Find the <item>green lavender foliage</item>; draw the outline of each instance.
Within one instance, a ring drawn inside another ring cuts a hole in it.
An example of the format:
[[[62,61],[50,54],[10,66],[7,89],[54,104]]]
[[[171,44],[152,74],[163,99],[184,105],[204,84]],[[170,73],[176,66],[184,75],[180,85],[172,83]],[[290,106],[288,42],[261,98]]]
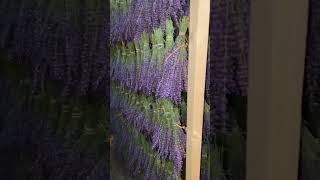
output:
[[[173,179],[179,178],[185,152],[184,142],[183,123],[181,114],[182,104],[184,104],[184,111],[186,111],[186,97],[179,103],[174,102],[168,98],[158,98],[155,91],[160,83],[161,78],[168,78],[174,74],[165,72],[164,66],[167,61],[166,56],[170,56],[172,50],[176,44],[182,45],[187,43],[188,17],[181,17],[180,23],[174,22],[168,17],[165,23],[165,27],[153,27],[152,31],[144,29],[147,22],[141,22],[134,24],[128,24],[128,29],[118,29],[115,25],[114,30],[122,37],[115,37],[111,45],[111,72],[112,84],[111,89],[113,94],[119,99],[116,99],[127,106],[132,111],[121,112],[130,118],[122,118],[122,122],[127,126],[139,133],[138,139],[146,139],[151,146],[145,146],[145,143],[138,143],[142,148],[155,154],[158,159],[153,161],[166,161],[165,166],[173,169],[170,173]],[[140,15],[145,16],[146,11],[149,1],[111,0],[111,21],[117,21],[130,13],[132,20],[138,19]],[[181,56],[177,55],[177,63],[184,61],[187,66],[187,47],[181,49],[177,49],[176,55],[181,53]],[[129,41],[125,38],[130,30],[131,26],[142,26],[140,27],[131,27],[139,31],[143,25],[142,32],[133,32],[136,35]],[[140,117],[142,112],[143,116],[143,122],[136,122],[130,113]],[[169,149],[170,155],[164,153],[169,146],[175,149]],[[157,127],[160,132],[158,136],[165,136],[163,137],[156,137]],[[175,33],[180,31],[181,35],[176,37]],[[185,68],[183,72],[185,77],[187,69]],[[156,139],[160,139],[161,142],[155,143]],[[177,75],[181,80],[182,73]],[[149,125],[149,129],[142,129]],[[144,127],[136,127],[139,124]],[[140,12],[139,6],[143,7]],[[167,155],[161,155],[162,152]],[[139,172],[143,174],[148,172]],[[136,22],[128,19],[128,21]],[[182,93],[180,89],[178,93]]]
[[[224,149],[222,148],[216,147],[218,148],[210,149],[210,167],[210,174],[211,172],[210,178],[212,178],[218,180],[224,180],[226,179],[224,170],[222,166],[223,164],[223,157]]]
[[[172,20],[168,19],[167,21],[166,19],[166,28],[165,35],[166,33],[165,44],[165,53],[169,52],[173,47],[174,45],[174,28]]]
[[[228,174],[229,174],[229,180],[245,179],[245,170],[246,162],[245,164],[246,156],[246,145],[244,136],[240,129],[236,127],[237,128],[234,128],[230,135],[225,138],[225,148],[227,156],[226,156],[225,160]]]
[[[31,77],[27,75],[29,67],[24,66],[20,64],[10,63],[0,57],[0,74],[2,78],[6,78],[13,82],[15,89],[14,95],[19,99],[19,103],[24,102],[23,106],[32,111],[33,121],[39,121],[32,123],[48,125],[46,132],[50,131],[53,135],[62,140],[61,147],[68,148],[68,152],[73,152],[77,153],[79,150],[85,156],[86,153],[94,153],[96,158],[107,164],[107,152],[108,150],[106,141],[108,132],[107,119],[108,113],[104,104],[88,104],[85,100],[73,99],[63,99],[59,93],[60,90],[55,81],[47,81],[44,90],[41,94],[33,95],[31,93]],[[68,167],[64,166],[69,159],[63,157],[59,157],[64,167],[59,167],[52,171],[56,171],[60,168],[67,170]],[[42,151],[43,154],[39,155],[40,159],[35,162],[44,163],[44,159],[41,159],[41,156],[51,156]],[[78,131],[80,136],[78,137],[70,137],[70,134],[74,133],[74,131]],[[88,134],[86,127],[89,127],[90,124],[90,136],[85,135],[83,134]],[[37,130],[33,132],[35,136],[41,136]],[[62,148],[58,150],[62,153],[66,150]],[[82,158],[84,159],[89,158],[89,156]],[[52,143],[50,142],[44,141],[44,143]],[[92,169],[87,169],[88,173]],[[40,137],[39,141],[43,141]],[[38,173],[33,171],[30,173]],[[45,162],[48,163],[55,163],[53,162]]]
[[[302,130],[302,138],[300,162],[300,179],[303,180],[312,180],[319,175],[320,149],[320,144],[319,139],[318,139],[314,137],[306,126],[304,126]]]
[[[143,150],[152,160],[154,167],[157,171],[162,170],[164,170],[166,175],[169,179],[173,179],[174,177],[174,166],[172,162],[168,161],[161,161],[158,157],[157,153],[153,150],[151,145],[149,141],[147,140],[145,136],[144,136],[134,128],[133,128],[129,125],[126,123],[126,119],[119,113],[117,122],[118,121],[120,122],[122,129],[128,136],[133,137],[134,141],[134,143],[142,148]],[[123,149],[125,150],[121,152],[130,159],[134,161],[136,157],[131,156],[130,151],[126,150],[126,148]],[[126,144],[123,144],[124,147],[126,147]],[[143,174],[142,170],[141,172],[140,171],[141,175]],[[118,134],[114,135],[117,136],[117,135]]]
[[[302,131],[302,152],[301,157],[302,161],[320,161],[320,143],[319,139],[315,138],[314,137],[309,130],[305,127],[304,127]]]

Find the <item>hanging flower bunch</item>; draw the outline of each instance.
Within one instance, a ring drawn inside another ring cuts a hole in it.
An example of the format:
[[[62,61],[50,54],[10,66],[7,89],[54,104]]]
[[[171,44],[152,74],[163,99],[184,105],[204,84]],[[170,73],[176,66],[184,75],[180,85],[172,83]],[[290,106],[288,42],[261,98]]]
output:
[[[210,83],[208,84],[210,91],[209,95],[210,105],[213,112],[211,118],[212,132],[217,133],[230,133],[235,124],[230,120],[227,95],[233,94],[234,95],[246,96],[248,84],[248,63],[249,29],[249,14],[250,0],[245,0],[235,1],[231,0],[221,1],[214,0],[211,1],[210,36],[210,61],[208,65],[210,68]]]
[[[164,44],[164,33],[161,28],[155,29],[151,37],[145,32],[143,33],[139,42],[128,42],[126,46],[124,43],[117,44],[111,49],[112,53],[111,66],[111,79],[114,80],[119,81],[122,85],[135,92],[141,92],[147,95],[154,95],[163,99],[169,99],[178,104],[181,103],[181,92],[186,92],[187,86],[187,50],[186,33],[188,26],[188,17],[185,16],[180,19],[179,34],[174,41],[174,27],[171,20],[167,20],[166,25],[166,39]]]
[[[76,105],[72,101],[68,105],[60,103],[53,93],[47,92],[40,96],[34,97],[31,93],[31,84],[28,78],[23,73],[19,74],[13,71],[4,72],[4,69],[13,69],[12,66],[0,66],[0,87],[2,91],[3,98],[0,98],[0,116],[2,124],[0,131],[1,146],[13,147],[11,146],[19,147],[17,153],[21,154],[21,160],[31,179],[104,179],[109,178],[109,168],[107,148],[105,141],[107,132],[106,117],[105,108],[96,105],[93,107]],[[91,132],[85,129],[78,128],[90,124]],[[28,167],[34,167],[29,170]],[[3,165],[7,164],[3,161]],[[95,123],[92,122],[94,118]]]
[[[149,34],[153,32],[158,27],[164,28],[167,20],[170,19],[177,25],[179,22],[180,17],[188,15],[189,4],[189,0],[112,0],[111,3],[111,29],[111,42],[130,41],[135,41],[139,40],[144,31]]]
[[[310,13],[308,33],[308,40],[306,52],[306,65],[305,69],[304,100],[307,106],[310,111],[316,111],[320,104],[320,73],[319,69],[320,65],[319,60],[320,49],[319,42],[320,36],[319,29],[320,25],[318,19],[319,19],[319,15],[318,11],[319,7],[319,3],[315,1],[311,1],[310,9]]]
[[[237,107],[232,104],[234,99],[238,100],[247,95],[248,79],[249,22],[250,0],[238,0],[240,1],[227,0],[221,1],[217,0],[210,1],[211,6],[210,17],[210,34],[209,55],[207,64],[205,100],[202,149],[201,170],[201,179],[244,179],[245,169],[244,171],[245,158],[243,154],[244,150],[242,149],[245,145],[242,132],[244,129],[239,128],[238,122],[240,121],[236,111]]]
[[[53,0],[49,1],[41,0],[26,0],[16,1],[4,0],[1,3],[0,17],[0,48],[4,48],[9,54],[11,61],[31,66],[33,73],[33,85],[34,93],[38,93],[43,90],[45,79],[58,80],[62,83],[63,89],[60,94],[64,97],[74,95],[83,96],[91,92],[103,89],[106,83],[106,75],[108,66],[106,49],[109,36],[107,30],[108,22],[107,24],[108,12],[107,1],[93,0],[78,1],[76,0]]]
[[[113,117],[115,122],[113,127],[116,138],[118,138],[116,146],[120,145],[124,155],[130,156],[133,164],[139,164],[131,173],[135,176],[143,176],[147,179],[181,179],[186,150],[185,118],[182,114],[186,107],[187,73],[188,56],[187,49],[187,35],[189,21],[188,12],[188,1],[182,0],[113,0],[111,4],[111,65],[110,70],[112,83],[111,94],[111,108],[115,110],[118,115]]]
[[[143,95],[132,94],[131,92],[120,87],[113,87],[112,94],[112,102],[111,106],[122,114],[122,117],[126,119],[126,123],[132,127],[142,135],[150,138],[150,143],[154,151],[159,153],[158,158],[163,161],[169,160],[173,162],[176,169],[176,173],[181,171],[183,160],[185,153],[186,135],[182,129],[179,121],[180,119],[179,108],[173,106],[171,102],[167,100],[159,101],[155,102],[154,98]]]
[[[128,166],[132,172],[132,175],[146,179],[153,179],[157,180],[166,179],[175,179],[178,177],[175,173],[174,164],[169,161],[164,161],[159,158],[157,151],[154,151],[152,146],[145,136],[144,136],[134,128],[127,124],[125,118],[118,114],[116,117],[111,117],[112,126],[114,127],[115,139],[117,146],[117,150],[126,155],[128,159]]]
[[[8,71],[15,75],[3,76],[7,78],[16,77],[28,85],[22,92],[26,92],[21,98],[27,98],[27,103],[23,104],[27,110],[35,111],[31,115],[16,119],[29,120],[21,124],[30,124],[29,121],[36,124],[23,131],[32,135],[30,142],[40,143],[41,152],[35,152],[37,165],[49,169],[47,176],[56,179],[95,179],[108,177],[103,172],[108,161],[105,156],[108,150],[105,145],[105,141],[107,133],[106,120],[107,115],[101,115],[108,112],[92,105],[106,106],[105,90],[109,80],[107,79],[109,63],[107,57],[107,46],[109,42],[109,12],[108,1],[94,0],[21,0],[14,1],[10,0],[2,0],[0,4],[0,42],[1,56],[1,74]],[[11,131],[18,128],[5,127],[6,130]],[[29,90],[30,83],[32,88],[32,96]],[[20,106],[21,102],[12,102]],[[59,142],[50,142],[59,138]],[[23,134],[25,139],[30,135]],[[37,118],[40,114],[41,119]],[[88,149],[92,152],[87,153]],[[22,78],[19,74],[23,74]]]

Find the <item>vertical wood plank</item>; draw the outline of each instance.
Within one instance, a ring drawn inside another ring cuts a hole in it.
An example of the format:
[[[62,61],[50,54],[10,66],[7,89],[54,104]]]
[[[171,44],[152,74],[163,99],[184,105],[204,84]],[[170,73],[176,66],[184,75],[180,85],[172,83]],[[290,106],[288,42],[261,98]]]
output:
[[[302,93],[306,38],[308,7],[308,0],[270,0],[266,1],[260,0],[252,1],[251,14],[250,60],[249,71],[248,108],[247,157],[247,180],[294,180],[298,178],[299,145],[300,135]]]
[[[205,77],[206,70],[207,52],[208,43],[209,27],[209,22],[210,0],[191,0],[190,5],[189,47],[188,81],[187,113],[187,137],[186,170],[186,180],[198,180],[200,177],[201,145],[202,143],[202,133],[203,111],[204,99]]]

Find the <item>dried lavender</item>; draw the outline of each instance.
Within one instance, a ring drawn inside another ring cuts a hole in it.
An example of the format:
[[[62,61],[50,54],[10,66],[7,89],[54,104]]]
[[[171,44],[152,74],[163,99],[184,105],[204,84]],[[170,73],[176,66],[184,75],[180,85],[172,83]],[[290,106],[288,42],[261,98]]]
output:
[[[188,25],[188,21],[187,17],[183,17],[180,23],[180,29],[179,35],[176,40],[175,44],[172,47],[172,40],[173,34],[166,34],[166,50],[168,51],[164,59],[164,65],[162,69],[161,78],[158,84],[157,91],[157,96],[160,98],[168,98],[172,100],[176,103],[181,103],[181,93],[186,85],[186,76],[187,74],[185,66],[187,59],[187,51],[184,49],[186,48],[185,35]],[[167,25],[167,33],[173,33],[173,29],[172,22],[168,20]]]
[[[226,1],[213,1],[211,4],[211,8],[210,41],[213,43],[210,43],[210,83],[209,87],[210,91],[210,103],[213,111],[211,115],[212,119],[212,123],[211,123],[214,132],[230,132],[232,125],[228,112],[228,103],[227,94],[246,95],[248,76],[248,33],[249,25],[248,27],[249,5],[249,1],[244,0],[240,2]]]
[[[125,147],[121,151],[129,156],[132,175],[148,179],[163,179],[167,178],[174,179],[179,179],[183,168],[183,162],[185,158],[185,147],[186,141],[185,133],[182,129],[180,113],[180,104],[182,101],[182,93],[186,91],[187,83],[187,39],[188,17],[181,17],[186,14],[188,1],[172,0],[163,0],[159,1],[155,0],[136,0],[128,1],[114,0],[111,13],[113,28],[111,31],[112,36],[111,77],[113,81],[111,98],[112,96],[111,107],[120,115],[113,118],[119,123],[115,123],[113,128],[117,137],[119,145]],[[151,153],[152,158],[146,154],[146,152]],[[136,138],[139,142],[131,139]],[[171,169],[169,173],[167,169]]]

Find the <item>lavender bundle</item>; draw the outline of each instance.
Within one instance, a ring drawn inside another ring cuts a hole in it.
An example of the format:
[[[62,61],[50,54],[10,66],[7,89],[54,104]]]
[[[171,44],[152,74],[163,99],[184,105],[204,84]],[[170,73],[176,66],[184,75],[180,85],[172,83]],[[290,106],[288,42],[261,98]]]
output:
[[[177,103],[181,103],[181,92],[186,91],[187,85],[187,55],[185,34],[187,30],[188,19],[185,17],[181,19],[180,34],[174,43],[173,34],[173,23],[169,19],[167,22],[166,43],[164,47],[161,29],[155,30],[151,37],[152,46],[150,48],[149,36],[145,33],[143,34],[142,39],[138,42],[118,45],[115,46],[112,51],[111,74],[112,79],[121,82],[121,84],[136,92],[140,91],[147,95],[151,95],[155,93],[157,97],[170,99]],[[132,50],[134,46],[135,51]],[[167,52],[166,55],[163,53]]]
[[[229,133],[233,127],[229,114],[227,95],[231,94],[245,96],[247,87],[248,77],[248,55],[249,21],[249,1],[245,0],[237,2],[229,1],[213,1],[211,4],[211,14],[210,37],[211,44],[210,45],[210,83],[209,88],[211,92],[210,95],[210,104],[213,111],[212,122],[213,132]]]
[[[92,171],[96,162],[108,162],[100,157],[100,153],[106,150],[103,146],[107,129],[102,122],[97,122],[101,119],[105,122],[105,117],[100,116],[101,112],[96,109],[89,113],[83,113],[81,107],[73,105],[79,103],[80,96],[99,96],[94,103],[104,98],[96,94],[105,88],[108,73],[107,46],[109,36],[107,28],[108,10],[105,6],[106,1],[94,0],[79,1],[75,0],[31,0],[9,1],[0,1],[0,34],[1,38],[0,46],[4,53],[8,55],[9,59],[4,59],[4,65],[10,64],[17,70],[24,75],[19,79],[26,78],[28,86],[26,93],[21,98],[29,100],[24,105],[29,110],[40,112],[41,117],[33,117],[29,112],[21,119],[31,126],[24,130],[23,139],[30,137],[32,143],[39,145],[40,150],[32,155],[37,157],[37,165],[55,170],[48,172],[48,177],[55,179],[82,179],[89,178],[89,172],[92,179],[100,170],[100,175],[107,177],[101,169],[105,166],[100,163],[95,172]],[[79,141],[84,144],[85,150],[91,149],[95,155],[79,151]],[[56,97],[52,99],[46,98],[47,91],[53,91]],[[29,97],[29,81],[32,82],[33,95]],[[55,136],[68,142],[52,142]],[[70,99],[76,99],[74,103],[69,103]],[[50,121],[50,130],[46,127]],[[52,85],[56,83],[60,86]]]
[[[168,159],[173,161],[175,166],[175,171],[176,177],[180,175],[182,168],[183,160],[185,157],[185,146],[186,144],[185,139],[185,135],[181,128],[181,125],[179,121],[179,110],[176,108],[174,108],[171,102],[167,100],[163,100],[158,102],[155,106],[156,110],[154,117],[154,121],[158,122],[156,127],[155,132],[152,137],[153,148],[158,148],[160,158]]]
[[[125,119],[118,114],[113,116],[111,122],[115,128],[116,134],[115,132],[116,137],[115,139],[117,146],[118,151],[123,155],[129,158],[129,166],[132,171],[134,176],[138,178],[149,179],[175,179],[173,164],[170,162],[163,161],[158,158],[156,153],[151,149],[151,145],[148,142],[145,137],[140,135],[137,131],[129,126],[125,123]],[[122,150],[125,149],[125,151]]]
[[[134,39],[134,44],[136,51],[135,69],[122,73],[125,68],[120,69],[119,75],[116,75],[119,81],[124,82],[127,76],[134,76],[136,79],[136,84],[134,88],[135,91],[141,91],[146,94],[150,95],[153,93],[157,93],[153,86],[155,86],[159,89],[159,82],[154,81],[161,81],[161,73],[164,77],[162,66],[167,62],[157,62],[163,59],[168,60],[179,54],[180,62],[176,64],[182,67],[176,67],[177,79],[183,79],[177,81],[182,85],[177,85],[174,89],[186,91],[187,63],[187,54],[184,35],[187,30],[187,17],[182,18],[182,23],[173,23],[169,18],[179,17],[175,15],[171,17],[169,12],[165,17],[169,17],[166,21],[166,38],[165,47],[168,59],[164,58],[163,50],[162,35],[161,28],[155,28],[155,30],[150,31],[145,27],[138,37]],[[131,2],[114,1],[112,9],[115,23],[119,17],[129,13],[134,10],[127,5]],[[174,39],[174,25],[179,26],[179,30],[182,35],[178,36],[176,42],[180,48],[175,50],[175,52],[170,54],[169,50],[173,51]],[[150,4],[146,1],[139,1],[134,6],[137,10],[137,6],[148,7]],[[173,96],[173,92],[168,96],[164,96],[164,98],[172,98],[177,95],[175,100],[178,104],[180,98],[178,94]],[[125,61],[127,53],[122,48],[121,53],[121,61]],[[146,8],[141,8],[143,12],[137,16],[146,18]],[[122,62],[117,62],[117,68],[121,68],[121,66],[127,66]],[[115,31],[121,34],[122,30],[117,29],[114,24]],[[127,46],[126,43],[121,42],[122,46]],[[152,46],[150,47],[149,39],[152,43]],[[114,57],[114,59],[119,59],[119,57]],[[183,11],[180,7],[179,11]],[[176,4],[185,3],[180,2]],[[114,42],[114,44],[120,44],[115,42]],[[156,57],[159,60],[155,60]],[[165,65],[169,67],[169,64]],[[122,74],[128,74],[126,75],[120,75]],[[135,75],[131,74],[135,73]]]
[[[168,51],[166,55],[165,55],[163,68],[161,74],[161,79],[158,84],[156,93],[158,98],[167,98],[171,100],[176,103],[181,103],[181,93],[184,89],[185,86],[182,84],[186,82],[186,75],[185,66],[187,52],[182,49],[186,48],[185,35],[188,25],[188,21],[187,17],[183,17],[180,23],[180,31],[175,43],[172,48],[171,38],[173,40],[173,26],[170,20],[167,21],[166,30],[167,36],[166,47],[165,47]],[[182,75],[184,75],[184,80],[182,80]]]
[[[151,57],[151,53],[149,45],[150,45],[149,38],[149,36],[145,33],[143,33],[142,38],[141,47],[140,45],[141,51],[141,62],[140,66],[138,70],[140,73],[139,82],[139,86],[138,90],[142,91],[148,94],[148,91],[147,93],[146,88],[150,83],[150,78],[148,77],[148,73]]]
[[[187,14],[188,8],[188,2],[183,0],[133,0],[129,1],[123,0],[115,0],[111,2],[112,6],[112,27],[111,31],[112,37],[111,73],[112,85],[111,92],[112,94],[111,107],[122,116],[115,116],[116,121],[121,122],[121,125],[115,123],[112,128],[117,138],[117,146],[124,147],[121,152],[133,152],[127,154],[131,160],[130,166],[135,165],[140,168],[132,169],[132,175],[137,176],[142,176],[147,179],[153,178],[158,179],[153,175],[155,171],[160,179],[164,177],[172,179],[180,179],[185,155],[186,136],[182,122],[184,117],[181,116],[181,104],[185,104],[183,94],[186,90],[187,84],[187,40],[186,35],[188,27],[188,19]],[[152,170],[155,162],[161,162],[164,169],[172,169],[169,171],[162,171]],[[138,143],[132,144],[133,140],[128,140],[128,133],[132,134],[133,131],[136,139],[144,143]],[[146,156],[146,152],[153,155],[152,161]]]
[[[185,156],[185,150],[186,138],[184,133],[181,127],[179,113],[179,109],[174,107],[171,102],[167,100],[163,100],[155,102],[152,97],[144,96],[139,96],[131,93],[119,87],[114,87],[112,98],[112,102],[111,106],[119,112],[121,112],[126,119],[128,124],[134,128],[140,133],[151,138],[152,144],[152,148],[158,151],[160,159],[166,160],[167,159],[173,161],[175,164],[176,169],[175,173],[178,175],[180,173],[182,166],[182,160]],[[175,151],[170,151],[171,148]]]
[[[114,43],[124,41],[136,41],[140,39],[143,33],[143,32],[152,33],[154,29],[161,27],[161,29],[165,27],[166,20],[171,18],[176,25],[178,25],[180,17],[188,15],[188,10],[189,4],[188,0],[114,0],[110,2],[112,6],[111,31],[111,42]]]
[[[1,47],[4,48],[13,62],[27,65],[32,67],[33,73],[33,85],[34,93],[40,93],[43,89],[43,85],[46,80],[59,80],[62,84],[61,95],[65,97],[73,95],[83,96],[92,91],[97,91],[103,88],[101,84],[106,84],[105,71],[107,71],[107,62],[105,50],[109,38],[106,33],[107,21],[105,21],[107,15],[107,9],[104,2],[98,0],[81,2],[73,0],[42,1],[30,0],[24,0],[16,2],[4,1],[2,6],[12,10],[8,11],[1,11],[3,22],[7,22],[6,25],[0,25],[0,33],[2,37]],[[79,59],[81,63],[74,63]]]
[[[66,179],[70,178],[77,179],[84,179],[95,176],[99,176],[104,179],[109,177],[108,172],[101,167],[106,167],[108,162],[105,158],[105,151],[107,150],[103,142],[106,137],[106,127],[102,126],[96,129],[96,136],[92,137],[91,142],[98,141],[87,146],[83,149],[79,148],[79,136],[58,136],[55,132],[55,127],[49,122],[56,122],[59,117],[67,115],[66,111],[72,110],[72,118],[83,118],[78,107],[73,106],[73,108],[61,107],[59,100],[55,99],[49,91],[39,96],[33,96],[30,94],[31,90],[31,85],[28,79],[15,82],[11,80],[9,74],[5,74],[4,77],[9,79],[0,78],[0,86],[6,98],[1,98],[0,103],[1,109],[0,116],[3,120],[3,128],[0,129],[0,138],[6,145],[15,144],[19,149],[20,154],[26,154],[28,158],[32,158],[30,164],[28,162],[27,166],[32,168],[27,171],[32,179],[43,178],[43,173],[46,172],[46,178],[53,179]],[[98,118],[104,125],[106,116]],[[25,160],[23,155],[21,160]],[[98,113],[105,112],[100,110]],[[27,77],[18,77],[21,79]],[[87,150],[95,152],[91,153]],[[102,155],[98,153],[102,151]]]
[[[153,82],[152,87],[150,87],[152,92],[156,92],[156,89],[161,77],[160,71],[161,73],[162,69],[162,61],[164,56],[165,50],[163,35],[163,33],[162,29],[159,28],[155,30],[153,36],[153,43],[152,47],[153,51],[152,56],[152,62],[151,66],[152,68],[149,72],[149,78],[150,76],[153,80]]]

